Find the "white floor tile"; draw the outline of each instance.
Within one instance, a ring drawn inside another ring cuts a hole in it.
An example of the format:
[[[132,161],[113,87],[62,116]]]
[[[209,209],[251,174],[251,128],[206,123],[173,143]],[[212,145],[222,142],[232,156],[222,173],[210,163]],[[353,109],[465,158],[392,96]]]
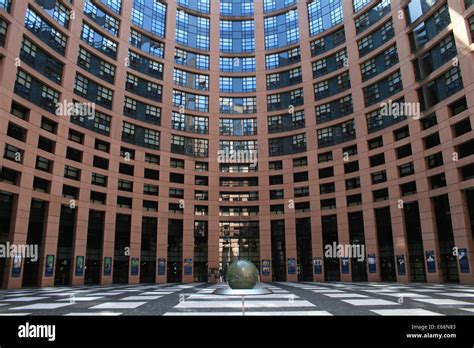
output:
[[[330,316],[333,315],[326,311],[250,311],[246,311],[244,316]],[[168,312],[163,315],[167,316],[242,316],[242,312],[238,311],[234,312]]]
[[[123,313],[115,312],[71,312],[73,313],[68,313],[63,316],[118,316],[122,314]]]
[[[254,300],[252,301],[245,301],[245,308],[269,308],[292,307],[315,307],[315,305],[309,302],[304,300],[284,301],[262,301]],[[175,308],[242,308],[242,301],[237,299],[236,301],[184,301],[178,304]]]
[[[392,293],[381,293],[381,295],[388,296],[396,297],[413,298],[430,298],[426,295],[425,295],[414,293],[407,293],[399,292],[396,292]]]
[[[72,305],[69,303],[35,303],[37,304],[32,304],[24,306],[12,308],[9,309],[11,310],[24,310],[33,309],[42,310],[55,309]]]
[[[371,306],[390,305],[400,305],[396,302],[394,302],[381,299],[351,299],[347,300],[341,300],[344,302],[357,306]]]
[[[474,313],[474,308],[458,308],[461,310],[470,312]]]
[[[331,298],[367,298],[370,296],[360,294],[350,293],[339,294],[327,293],[325,293],[321,294]]]
[[[455,297],[473,298],[474,298],[474,293],[455,292],[447,292],[445,293],[437,293],[437,295],[441,295]]]
[[[443,314],[438,313],[423,309],[419,308],[414,308],[416,309],[390,309],[370,310],[373,312],[380,315],[385,316],[442,316]]]
[[[16,313],[0,313],[0,316],[26,316],[31,314],[33,313],[18,312]]]
[[[146,304],[146,302],[107,302],[102,304],[101,304],[88,308],[91,309],[131,309],[136,308],[142,305]]]
[[[140,295],[138,296],[130,296],[120,299],[122,301],[130,301],[151,300],[155,300],[163,296],[146,296]]]
[[[74,299],[75,302],[80,302],[95,301],[100,299],[104,297],[102,296],[76,296]],[[57,300],[59,302],[70,302],[71,300],[71,298],[66,298]]]
[[[36,297],[30,296],[32,297],[24,297],[10,298],[7,300],[0,300],[3,302],[31,302],[46,299],[50,298],[48,297]]]
[[[468,302],[450,299],[415,299],[413,300],[436,305],[473,305],[474,307],[474,303],[470,303]]]

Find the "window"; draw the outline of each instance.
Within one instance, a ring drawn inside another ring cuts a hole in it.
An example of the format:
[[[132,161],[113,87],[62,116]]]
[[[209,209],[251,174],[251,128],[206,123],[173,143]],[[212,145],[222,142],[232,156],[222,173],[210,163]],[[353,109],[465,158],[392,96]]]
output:
[[[406,126],[402,128],[394,131],[394,135],[395,141],[398,141],[405,138],[409,136],[409,130],[408,126]]]
[[[387,177],[386,172],[385,170],[377,172],[371,174],[372,182],[373,186],[374,185],[385,182],[387,181]]]
[[[108,170],[109,160],[98,156],[94,156],[93,161],[93,166],[99,168],[106,170]]]
[[[314,36],[335,26],[341,23],[343,19],[342,6],[342,0],[320,0],[318,1],[313,1],[308,3],[308,10],[309,22],[310,36]]]
[[[145,184],[144,183],[143,193],[147,195],[158,196],[159,192],[159,189],[157,185]]]
[[[144,173],[144,178],[146,179],[159,180],[159,172],[158,170],[154,170],[147,168],[145,168]]]
[[[300,167],[307,166],[308,164],[307,157],[300,157],[302,158],[297,158],[293,159],[293,167]]]
[[[64,170],[64,177],[67,178],[74,180],[80,180],[80,169],[67,165],[65,165]]]
[[[52,161],[51,161],[46,158],[39,156],[37,156],[36,161],[36,169],[38,169],[46,172],[50,172],[52,168]]]
[[[294,197],[297,198],[304,197],[308,197],[309,195],[309,187],[299,187],[294,189]]]
[[[383,153],[382,153],[369,157],[370,165],[372,167],[374,167],[385,163],[385,154]]]
[[[406,196],[408,195],[415,194],[417,191],[417,186],[415,181],[414,181],[412,182],[411,182],[400,185],[400,189],[402,196]]]
[[[220,72],[255,72],[256,68],[256,64],[255,57],[220,57]]]
[[[401,159],[406,157],[412,155],[412,151],[411,144],[407,144],[396,149],[397,157],[397,159]]]
[[[208,186],[208,177],[202,176],[195,176],[195,185],[202,186]]]
[[[206,162],[195,162],[195,170],[198,171],[207,172],[208,170],[208,163]]]
[[[145,129],[144,138],[144,143],[147,144],[155,146],[159,146],[160,140],[160,132],[149,129]]]
[[[368,146],[369,150],[372,150],[383,146],[383,137],[381,136],[376,138],[368,140]]]
[[[110,149],[110,143],[97,139],[95,141],[95,149],[101,151],[108,153],[109,153]]]
[[[195,16],[186,12],[181,10],[177,10],[176,17],[176,42],[180,44],[205,51],[209,51],[209,32],[210,28],[209,19],[204,17]]]
[[[254,26],[253,20],[239,21],[234,21],[220,20],[220,51],[229,53],[234,52],[253,52],[255,49]]]
[[[346,179],[345,183],[346,189],[346,190],[350,190],[360,188],[360,177],[354,177],[356,178]]]
[[[299,41],[298,14],[296,10],[292,10],[283,14],[271,17],[264,18],[265,48],[268,50],[286,46],[295,43]]]
[[[434,169],[432,168],[438,167],[444,164],[443,159],[442,153],[441,152],[437,152],[439,153],[436,153],[427,157],[426,158],[427,164],[429,169]]]
[[[107,185],[107,177],[103,175],[101,175],[97,173],[92,173],[91,185],[92,184],[94,185],[106,187]]]
[[[171,158],[170,161],[170,167],[173,168],[177,168],[184,169],[185,165],[185,161],[180,159]]]
[[[101,204],[105,204],[106,202],[106,194],[101,192],[93,191],[91,191],[90,198],[90,202],[92,203]]]
[[[29,30],[47,45],[59,53],[64,56],[67,42],[67,37],[55,29],[46,21],[34,11],[28,7],[25,18],[25,27]]]
[[[278,68],[298,63],[301,60],[300,49],[301,48],[297,47],[289,50],[277,53],[271,54],[265,56],[266,64],[266,69],[269,70]]]
[[[36,192],[37,191],[45,193],[49,193],[50,189],[50,181],[38,177],[34,177],[33,184],[33,188]]]
[[[325,152],[327,153],[318,154],[318,163],[321,163],[328,162],[333,160],[333,156],[332,152]]]
[[[415,173],[414,165],[413,162],[409,162],[411,163],[404,164],[400,166],[399,167],[399,173],[400,177],[403,177],[411,175]]]
[[[207,55],[199,54],[187,51],[183,49],[179,48],[175,48],[175,54],[174,59],[175,63],[197,69],[202,70],[209,70],[209,56]]]
[[[91,47],[100,51],[104,54],[116,60],[117,52],[117,43],[109,39],[98,32],[88,25],[83,23],[82,27],[81,38],[84,41]]]
[[[69,129],[69,132],[68,139],[72,141],[77,143],[82,144],[84,140],[84,134],[78,132],[71,129]]]
[[[283,162],[281,161],[273,161],[269,162],[269,170],[275,171],[273,170],[282,170],[283,168]]]
[[[74,148],[70,147],[67,147],[66,156],[66,158],[77,162],[82,162],[82,160],[83,152]]]
[[[156,155],[148,154],[150,153],[145,153],[145,162],[148,163],[158,165],[160,164],[160,157]]]
[[[145,30],[157,36],[164,37],[165,33],[166,13],[166,5],[158,1],[154,1],[150,3],[142,0],[133,0],[132,14],[131,19],[133,24],[138,26]]]
[[[119,30],[119,21],[114,17],[109,15],[103,11],[90,1],[90,0],[86,0],[84,4],[84,14],[104,29],[117,37]]]
[[[376,190],[372,192],[374,202],[377,202],[387,200],[389,197],[389,193],[387,188],[382,189]]]

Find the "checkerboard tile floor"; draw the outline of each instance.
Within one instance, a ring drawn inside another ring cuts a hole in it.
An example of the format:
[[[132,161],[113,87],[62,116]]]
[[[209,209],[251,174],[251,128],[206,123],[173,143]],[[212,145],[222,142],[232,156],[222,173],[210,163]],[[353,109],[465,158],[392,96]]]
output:
[[[258,285],[273,290],[271,295],[245,296],[245,315],[286,316],[377,315],[383,316],[464,315],[474,315],[474,286],[454,284],[442,284],[412,283],[408,284],[360,282],[315,283],[311,282],[278,282]],[[242,301],[241,297],[214,295],[214,290],[228,285],[222,284],[190,283],[192,284],[169,284],[163,285],[153,284],[73,287],[59,287],[35,289],[0,290],[0,316],[46,315],[75,316],[159,315],[174,316],[242,316]]]

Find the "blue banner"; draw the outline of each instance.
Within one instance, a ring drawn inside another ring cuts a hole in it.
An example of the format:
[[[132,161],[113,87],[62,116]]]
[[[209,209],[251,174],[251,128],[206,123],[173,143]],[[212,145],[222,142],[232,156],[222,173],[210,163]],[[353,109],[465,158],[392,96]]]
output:
[[[320,257],[316,257],[313,259],[314,273],[315,275],[322,274],[322,258]]]
[[[76,256],[76,261],[75,276],[83,276],[84,272],[84,256]]]
[[[45,267],[45,277],[49,277],[53,276],[54,270],[54,260],[55,256],[50,254],[46,256]]]
[[[369,273],[376,273],[376,255],[374,254],[369,254],[368,257],[368,267]]]
[[[271,261],[268,259],[263,259],[262,262],[262,275],[266,276],[270,275],[270,269]]]
[[[158,261],[158,266],[157,268],[159,277],[160,276],[164,276],[166,273],[166,259],[164,258],[159,258]]]
[[[405,259],[404,255],[398,255],[396,256],[397,260],[397,265],[398,275],[402,276],[405,275],[406,275],[405,260]]]
[[[193,273],[193,259],[191,258],[185,258],[184,261],[184,275],[192,275]]]
[[[131,275],[133,276],[137,276],[139,273],[139,258],[131,258]]]
[[[342,267],[341,265],[342,270],[341,273],[344,274],[348,274],[350,273],[349,262],[349,258],[347,257],[342,257],[341,259],[342,263]]]
[[[469,273],[470,271],[468,256],[467,249],[463,248],[464,249],[459,249],[458,252],[459,264],[461,273]]]
[[[112,271],[112,258],[110,257],[104,257],[104,276],[110,276]]]
[[[296,274],[296,259],[294,258],[288,258],[288,274]]]
[[[426,251],[426,259],[427,269],[428,273],[434,273],[436,272],[436,268],[435,255],[433,250],[428,250],[430,251]]]
[[[20,255],[15,255],[13,256],[12,265],[12,271],[11,276],[14,277],[20,277],[21,273],[22,261],[22,256]]]

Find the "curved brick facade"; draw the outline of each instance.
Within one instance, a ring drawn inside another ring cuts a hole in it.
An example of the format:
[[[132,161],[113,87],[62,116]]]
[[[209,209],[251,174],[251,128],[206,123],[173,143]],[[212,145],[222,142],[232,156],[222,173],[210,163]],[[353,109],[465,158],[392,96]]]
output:
[[[473,56],[474,8],[468,0],[439,0],[431,6],[417,7],[418,1],[357,1],[355,5],[350,1],[297,1],[285,7],[283,2],[255,2],[252,14],[250,3],[228,1],[230,10],[213,0],[207,11],[205,2],[164,1],[153,6],[153,1],[108,1],[37,1],[2,0],[0,63],[0,143],[5,155],[0,159],[1,243],[39,245],[39,262],[23,259],[18,275],[11,258],[2,259],[3,287],[155,282],[204,281],[237,256],[251,259],[261,268],[261,280],[421,281],[474,283],[474,168],[473,159],[474,85]],[[335,244],[365,246],[360,261],[325,257],[325,246]],[[83,117],[58,114],[56,103],[94,103],[95,113]],[[254,155],[258,149],[257,165],[220,157],[227,148],[242,150],[241,155]],[[388,115],[380,115],[385,104],[392,101],[406,113],[390,108]],[[54,255],[52,274],[48,274],[48,255]],[[435,268],[426,261],[433,251]],[[402,259],[406,263],[405,272],[397,266]],[[467,260],[452,253],[455,247]],[[243,102],[226,98],[250,98]],[[83,260],[86,268],[76,267]]]

